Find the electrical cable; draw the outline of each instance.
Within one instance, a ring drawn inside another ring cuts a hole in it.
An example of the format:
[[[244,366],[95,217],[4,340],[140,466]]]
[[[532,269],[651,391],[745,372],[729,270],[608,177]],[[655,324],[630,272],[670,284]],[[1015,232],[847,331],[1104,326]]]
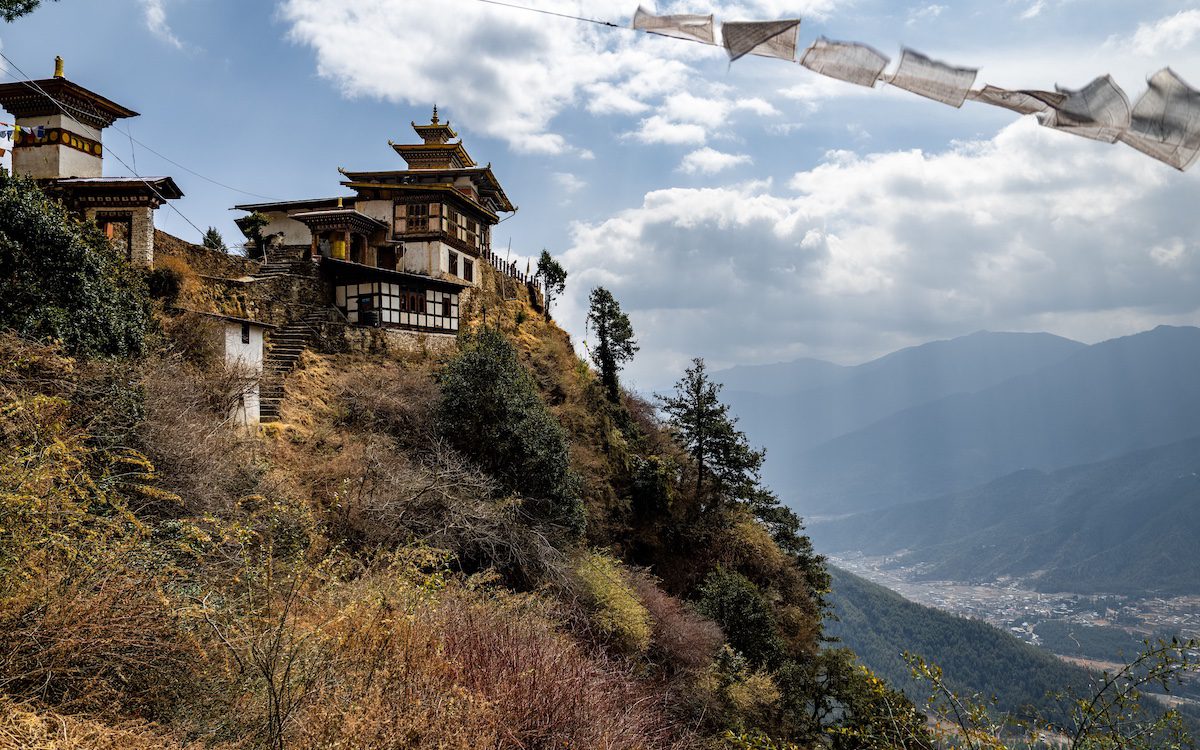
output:
[[[114,124],[110,126],[112,130],[127,137],[130,141],[169,163],[199,178],[230,191],[269,201],[276,200],[276,198],[241,189],[220,181],[198,172],[166,156],[144,142],[132,136],[131,129],[120,127]],[[86,111],[62,102],[55,102],[61,107],[86,115]],[[8,72],[7,76],[18,82],[25,82]]]

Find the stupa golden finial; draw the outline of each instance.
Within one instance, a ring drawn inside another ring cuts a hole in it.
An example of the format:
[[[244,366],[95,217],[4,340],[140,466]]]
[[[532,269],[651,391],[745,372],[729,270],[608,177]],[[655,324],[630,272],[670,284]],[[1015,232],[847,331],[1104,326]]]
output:
[[[433,112],[431,122],[431,124],[439,124],[438,109],[436,103],[433,107]]]
[[[56,56],[55,59],[54,78],[64,78],[64,59],[60,56]]]

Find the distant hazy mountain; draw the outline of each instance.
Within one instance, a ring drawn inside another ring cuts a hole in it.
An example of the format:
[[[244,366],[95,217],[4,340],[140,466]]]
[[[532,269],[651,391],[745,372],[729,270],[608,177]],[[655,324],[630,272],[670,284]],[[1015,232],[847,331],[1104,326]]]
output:
[[[997,709],[1023,716],[1037,715],[1063,719],[1062,706],[1049,696],[1072,686],[1079,688],[1087,684],[1087,673],[982,621],[963,618],[907,600],[897,593],[830,565],[833,588],[831,600],[837,618],[826,621],[826,633],[836,637],[853,650],[864,664],[903,690],[920,706],[929,695],[928,685],[914,682],[901,655],[906,650],[942,667],[947,684],[961,695],[979,694],[998,698]]]
[[[970,491],[827,522],[810,523],[810,531],[822,552],[858,550],[875,555],[907,550],[904,561],[927,563],[927,579],[990,580],[1002,575],[1033,576],[1032,586],[1045,591],[1181,594],[1200,594],[1200,454],[1200,437],[1098,463],[1048,473],[1022,471]]]
[[[771,396],[794,394],[798,392],[835,383],[841,380],[855,369],[817,359],[804,358],[790,362],[751,366],[741,365],[714,373],[714,378],[723,383],[727,391],[739,391]]]
[[[967,489],[1024,468],[1050,470],[1105,459],[1143,448],[1175,442],[1200,432],[1200,329],[1165,327],[1079,349],[1059,360],[978,391],[947,396],[903,411],[804,451],[779,436],[766,441],[771,484],[804,515],[840,514],[889,506]],[[919,368],[908,377],[921,379]]]
[[[715,373],[714,377],[726,385],[722,394],[741,420],[740,425],[755,444],[767,446],[770,456],[766,469],[767,481],[782,490],[792,490],[791,475],[781,469],[801,451],[871,424],[897,412],[953,394],[974,392],[1054,363],[1086,347],[1081,343],[1044,333],[1002,333],[980,332],[963,337],[907,348],[855,367],[843,367],[812,359],[768,366],[738,367]]]

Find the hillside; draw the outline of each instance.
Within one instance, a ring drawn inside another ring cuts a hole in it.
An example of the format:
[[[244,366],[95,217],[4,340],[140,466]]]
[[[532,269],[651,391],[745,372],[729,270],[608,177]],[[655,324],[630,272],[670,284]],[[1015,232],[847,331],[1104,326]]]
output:
[[[0,747],[208,746],[215,748],[626,748],[630,750],[809,746],[828,733],[872,732],[883,716],[869,703],[834,713],[814,709],[880,691],[849,657],[818,658],[827,577],[797,518],[758,483],[758,457],[718,410],[699,429],[718,429],[740,464],[691,455],[682,441],[688,425],[664,420],[649,403],[605,385],[543,308],[536,287],[486,264],[458,301],[458,335],[354,324],[328,310],[329,290],[309,259],[268,258],[262,266],[164,236],[154,269],[133,263],[92,224],[79,221],[32,182],[0,173],[0,259],[25,273],[0,276],[2,296],[21,303],[0,307]],[[262,375],[240,354],[255,343],[254,327],[268,332],[307,330],[258,353],[279,366]],[[269,420],[243,422],[248,396],[270,377],[278,409]],[[907,711],[903,742],[924,738],[924,724],[900,695],[883,690],[889,709]],[[849,676],[831,687],[830,670]]]
[[[1196,434],[1200,423],[1200,380],[1191,376],[1200,365],[1200,329],[1161,327],[1144,333],[1108,341],[1080,350],[1063,360],[977,392],[953,395],[907,410],[803,452],[792,461],[779,461],[787,476],[779,486],[795,507],[810,515],[841,514],[902,504],[972,487],[1022,469],[1052,470],[1114,457],[1140,449],[1182,440]]]
[[[1029,373],[1059,361],[1084,348],[1083,344],[1046,333],[979,333],[907,348],[854,367],[841,367],[817,360],[754,367],[742,366],[715,373],[726,386],[725,394],[751,440],[771,449],[773,459],[764,473],[768,481],[787,497],[795,497],[803,488],[785,466],[802,452],[837,437],[865,427],[901,411],[954,394],[976,392],[1022,374]]]
[[[1069,686],[1086,686],[1088,674],[982,621],[967,619],[909,601],[892,591],[839,568],[830,566],[834,592],[833,609],[837,619],[828,621],[827,632],[851,648],[864,663],[919,701],[928,693],[928,686],[914,681],[902,655],[906,650],[942,667],[949,685],[957,692],[998,698],[997,709],[1027,718],[1035,715],[1062,719],[1061,709],[1051,696]]]
[[[1030,585],[1045,591],[1175,595],[1200,593],[1200,553],[1192,541],[1200,532],[1200,439],[1191,439],[1166,446],[1135,452],[1107,461],[1045,473],[1028,469],[968,491],[813,525],[812,532],[820,547],[829,552],[857,550],[870,554],[891,554],[905,549],[905,563],[923,563],[923,575],[931,579],[992,580],[999,576],[1027,577]]]

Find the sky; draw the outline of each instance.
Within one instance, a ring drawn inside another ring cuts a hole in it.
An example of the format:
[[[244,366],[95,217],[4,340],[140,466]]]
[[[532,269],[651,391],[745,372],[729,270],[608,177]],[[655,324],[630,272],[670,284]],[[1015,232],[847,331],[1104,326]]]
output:
[[[882,84],[873,90],[821,77],[794,63],[751,56],[730,64],[723,49],[464,0],[58,0],[0,29],[0,50],[30,77],[49,77],[55,54],[65,57],[67,77],[141,113],[105,132],[106,175],[172,175],[187,196],[157,214],[158,227],[195,242],[210,224],[237,241],[234,203],[347,195],[337,171],[404,168],[387,141],[412,142],[411,121],[426,121],[435,102],[479,163],[490,163],[519,211],[493,230],[493,248],[523,260],[548,249],[568,270],[567,292],[553,314],[581,342],[588,295],[595,286],[609,287],[633,322],[641,350],[626,371],[626,384],[645,391],[669,388],[692,357],[703,356],[713,368],[815,357],[851,365],[905,346],[985,330],[1048,331],[1091,343],[1165,324],[1200,324],[1200,168],[1185,175],[1118,144],[1102,144],[1040,127],[1034,119],[970,101],[959,110]],[[919,0],[663,0],[657,12],[713,12],[719,21],[801,17],[801,46],[820,36],[869,44],[896,60],[903,45],[956,65],[981,68],[977,81],[1012,88],[1077,88],[1108,72],[1135,101],[1150,74],[1166,66],[1200,86],[1200,3],[1165,0]],[[522,4],[628,26],[638,0],[513,0]],[[25,77],[8,67],[2,80]]]

